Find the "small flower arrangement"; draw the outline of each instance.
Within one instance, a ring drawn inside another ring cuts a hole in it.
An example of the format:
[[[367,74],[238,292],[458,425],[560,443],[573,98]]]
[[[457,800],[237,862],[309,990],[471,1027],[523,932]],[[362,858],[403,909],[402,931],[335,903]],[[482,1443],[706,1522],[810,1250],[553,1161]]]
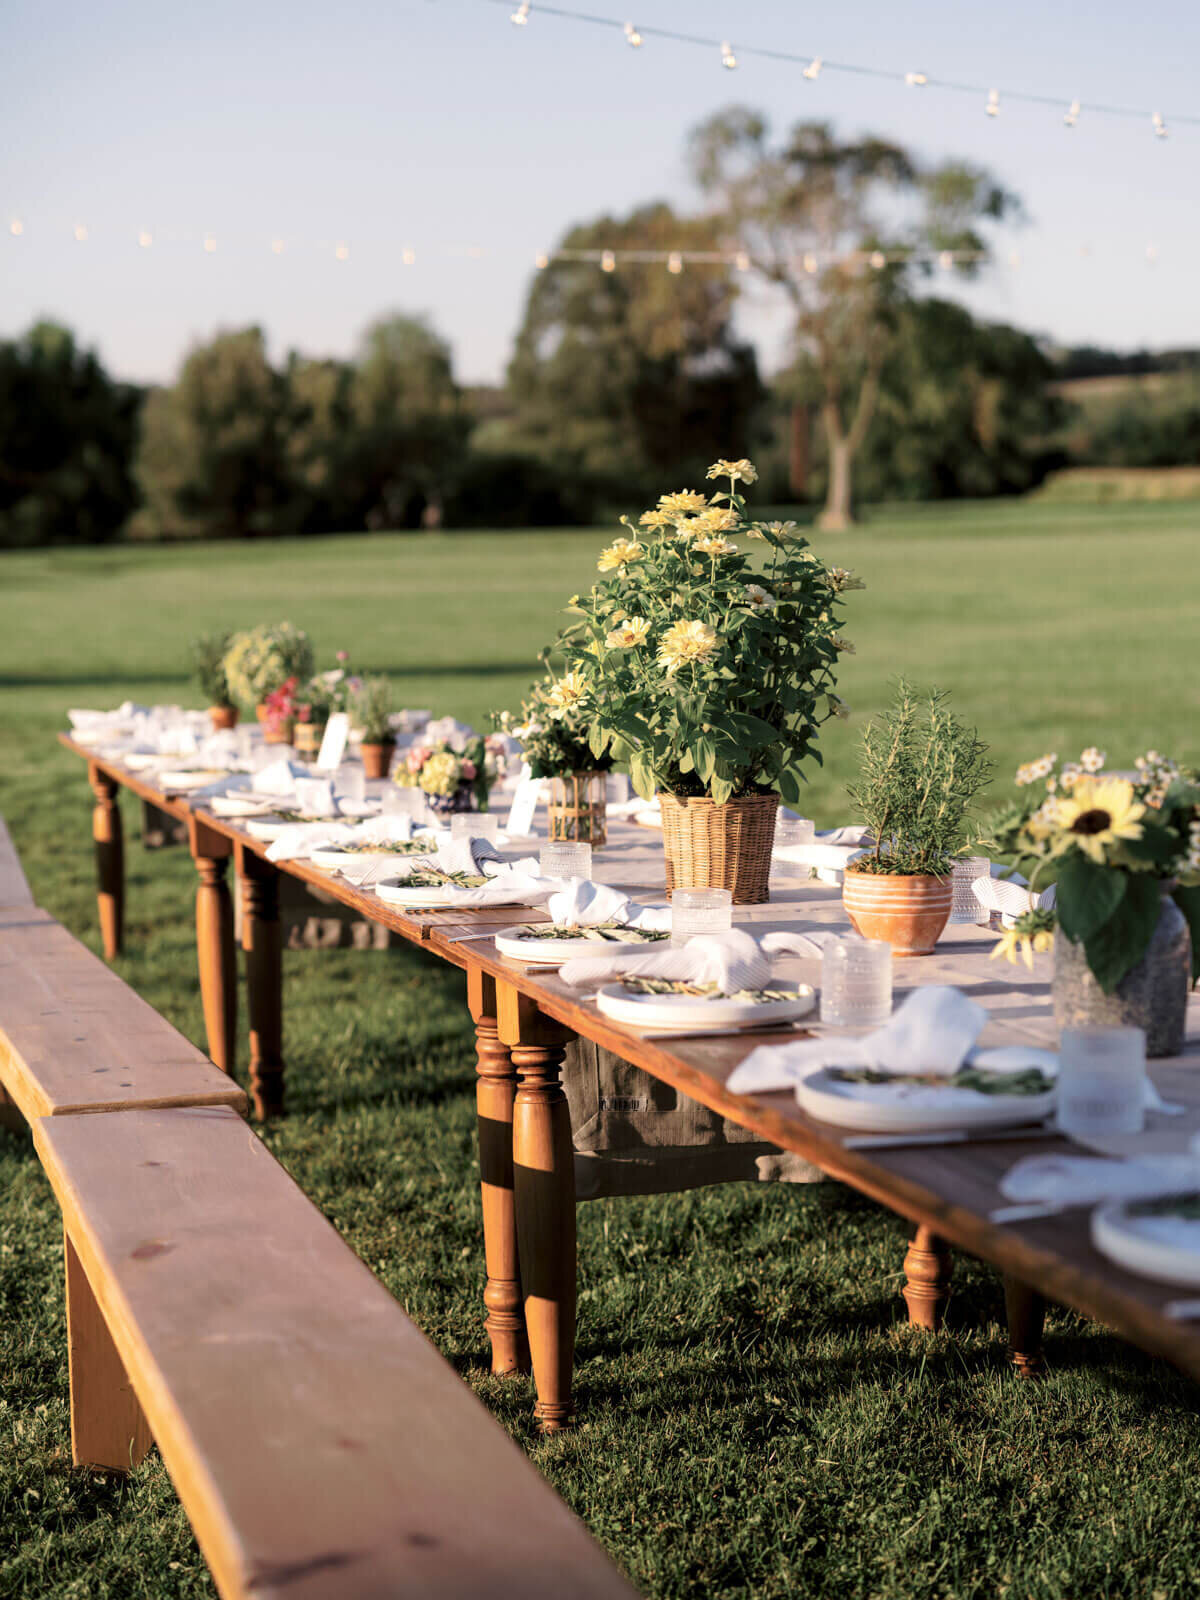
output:
[[[287,621],[276,625],[263,625],[232,635],[223,663],[229,689],[235,700],[248,707],[254,707],[266,702],[268,696],[291,679],[298,683],[312,676],[314,664],[313,649],[307,634]]]
[[[362,679],[348,672],[349,653],[340,649],[336,654],[337,667],[313,676],[296,694],[297,720],[319,727],[327,724],[331,715],[349,710],[362,684]]]
[[[296,718],[297,710],[295,696],[297,685],[297,679],[292,677],[277,688],[269,692],[262,703],[264,708],[263,720],[266,731],[272,735],[282,735]]]
[[[509,735],[519,740],[533,777],[541,779],[567,776],[575,773],[609,771],[614,763],[611,751],[607,750],[598,756],[593,753],[588,740],[589,722],[576,703],[564,703],[562,690],[553,678],[548,677],[532,686],[523,700],[519,719],[506,711],[493,714],[493,725],[502,735]]]
[[[1083,946],[1090,971],[1109,995],[1146,953],[1157,924],[1163,885],[1167,884],[1192,933],[1192,981],[1200,977],[1200,781],[1172,760],[1153,750],[1136,760],[1133,777],[1106,771],[1106,752],[1090,746],[1077,761],[1060,765],[1054,752],[1020,766],[1015,780],[1021,796],[991,819],[991,841],[1030,877],[1030,887],[1056,883],[1055,919],[1067,938]]]
[[[778,794],[785,803],[798,804],[804,788],[803,763],[815,757],[819,726],[847,709],[833,690],[839,655],[854,648],[839,630],[843,593],[865,586],[852,573],[820,562],[792,523],[748,521],[741,486],[753,485],[758,475],[750,460],[714,462],[707,477],[729,484],[710,495],[689,489],[666,494],[634,524],[623,516],[624,534],[601,552],[597,564],[603,579],[568,607],[575,619],[559,638],[568,668],[545,692],[546,707],[586,729],[592,766],[606,756],[629,765],[635,790],[649,800],[657,789],[678,796],[708,796],[718,805],[742,796]]]
[[[414,744],[397,766],[393,779],[400,786],[418,788],[427,795],[436,810],[470,810],[472,798],[480,811],[487,811],[490,789],[504,773],[504,739],[494,734],[486,737],[476,735],[465,741],[461,749],[456,749],[446,740]]]

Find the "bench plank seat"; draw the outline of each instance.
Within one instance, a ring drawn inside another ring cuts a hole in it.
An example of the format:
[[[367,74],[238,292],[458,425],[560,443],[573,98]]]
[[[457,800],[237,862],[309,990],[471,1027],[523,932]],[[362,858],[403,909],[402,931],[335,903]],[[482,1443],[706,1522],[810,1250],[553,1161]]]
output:
[[[33,896],[18,855],[4,820],[0,816],[0,907],[32,907],[34,903]]]
[[[244,1091],[44,910],[29,907],[0,909],[0,1083],[27,1120],[67,1113],[98,1112],[142,1106],[223,1104],[244,1112],[247,1103]]]
[[[262,1600],[479,1600],[486,1596],[630,1600],[634,1592],[584,1528],[248,1127],[226,1108],[132,1111],[106,1119],[102,1140],[91,1117],[54,1117],[35,1124],[36,1147],[63,1209],[65,1230],[223,1597]],[[86,1413],[88,1398],[78,1394],[72,1412]]]

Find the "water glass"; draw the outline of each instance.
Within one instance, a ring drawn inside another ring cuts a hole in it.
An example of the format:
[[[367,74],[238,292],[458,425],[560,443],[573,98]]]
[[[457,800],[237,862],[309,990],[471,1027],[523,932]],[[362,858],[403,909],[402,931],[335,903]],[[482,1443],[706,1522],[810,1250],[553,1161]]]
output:
[[[1144,1126],[1146,1073],[1145,1033],[1138,1026],[1065,1028],[1060,1041],[1057,1121],[1062,1132],[1082,1138],[1141,1132]]]
[[[390,783],[384,787],[382,802],[382,816],[408,816],[415,819],[424,807],[420,804],[422,797],[417,789]]]
[[[989,876],[991,864],[989,859],[984,857],[971,857],[955,862],[953,869],[953,897],[951,914],[949,920],[953,924],[987,924],[990,915],[976,898],[972,886],[975,879]]]
[[[786,817],[781,816],[777,819],[775,834],[775,845],[780,847],[805,846],[813,844],[815,837],[815,825],[811,819]]]
[[[450,820],[450,832],[452,839],[465,838],[485,839],[494,844],[498,842],[499,826],[499,815],[493,812],[452,813]]]
[[[256,744],[255,734],[257,730],[245,724],[240,724],[235,729],[234,734],[238,760],[242,768],[248,770],[253,770],[253,756]]]
[[[588,843],[554,841],[542,846],[539,857],[539,870],[542,877],[569,880],[573,878],[590,879],[592,870],[592,846]]]
[[[685,946],[692,937],[728,931],[732,925],[732,896],[730,890],[722,888],[675,888],[671,897],[671,946]]]
[[[827,944],[823,949],[820,1016],[822,1022],[840,1026],[877,1027],[888,1021],[892,1008],[892,946],[885,941],[850,938]]]
[[[344,763],[338,767],[335,776],[335,792],[338,798],[360,804],[366,800],[366,783],[365,772],[361,763]]]

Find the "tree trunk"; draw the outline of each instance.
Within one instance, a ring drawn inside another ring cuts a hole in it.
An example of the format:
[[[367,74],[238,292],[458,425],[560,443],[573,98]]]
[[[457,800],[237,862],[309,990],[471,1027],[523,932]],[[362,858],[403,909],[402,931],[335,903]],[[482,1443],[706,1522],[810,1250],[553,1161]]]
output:
[[[806,494],[810,463],[811,441],[811,407],[797,400],[792,407],[790,421],[789,460],[789,490],[796,499],[803,499]]]
[[[840,531],[853,525],[852,498],[852,469],[854,446],[848,438],[828,436],[828,487],[825,505],[817,520],[817,526],[823,530]]]

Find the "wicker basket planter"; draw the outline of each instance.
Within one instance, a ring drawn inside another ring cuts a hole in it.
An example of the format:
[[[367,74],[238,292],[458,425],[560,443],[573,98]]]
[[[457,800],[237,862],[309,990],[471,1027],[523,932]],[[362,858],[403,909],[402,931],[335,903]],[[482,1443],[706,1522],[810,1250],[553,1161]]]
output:
[[[606,810],[607,775],[601,772],[579,772],[552,777],[548,808],[550,841],[589,842],[594,849],[604,846],[607,837]]]
[[[856,871],[851,867],[845,871],[843,886],[843,905],[855,930],[865,938],[885,941],[893,946],[893,954],[898,957],[931,954],[949,919],[953,898],[953,876],[876,874]]]
[[[779,799],[776,794],[744,796],[717,806],[710,797],[680,797],[664,792],[659,794],[666,861],[666,889],[669,897],[675,887],[702,887],[729,888],[734,904],[767,903],[772,850]]]

